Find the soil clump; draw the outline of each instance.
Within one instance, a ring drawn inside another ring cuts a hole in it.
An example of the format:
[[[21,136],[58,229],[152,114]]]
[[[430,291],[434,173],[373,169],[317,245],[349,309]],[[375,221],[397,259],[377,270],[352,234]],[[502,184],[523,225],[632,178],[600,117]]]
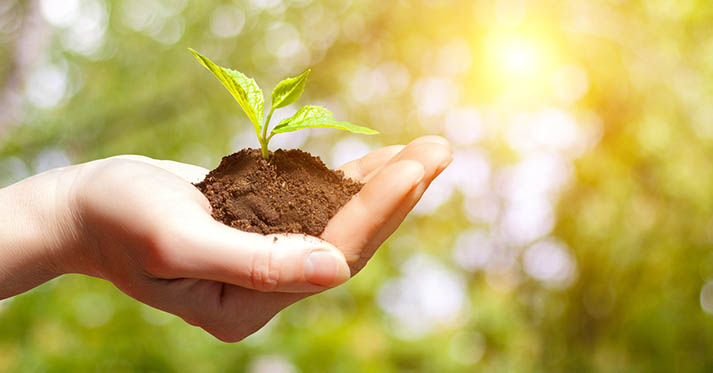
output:
[[[298,149],[286,150],[280,149],[270,153],[270,160],[263,159],[259,149],[245,149],[223,158],[219,166],[208,174],[204,180],[194,185],[207,197],[211,205],[213,218],[227,225],[245,231],[264,234],[283,233],[301,233],[316,236],[321,234],[331,217],[361,189],[362,184],[347,178],[341,171],[328,169],[320,158]]]

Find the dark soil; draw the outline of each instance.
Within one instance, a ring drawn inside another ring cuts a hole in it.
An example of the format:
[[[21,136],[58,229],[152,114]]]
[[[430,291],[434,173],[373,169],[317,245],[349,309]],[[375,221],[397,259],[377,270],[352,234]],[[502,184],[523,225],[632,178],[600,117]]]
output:
[[[264,234],[281,233],[301,233],[317,236],[322,233],[330,218],[362,188],[361,184],[345,177],[341,171],[329,170],[319,158],[300,150],[278,150],[271,154],[269,161],[264,160],[259,149],[244,149],[238,152],[223,158],[219,166],[210,172],[203,181],[195,185],[208,199],[212,207],[212,214],[215,219],[237,229]]]

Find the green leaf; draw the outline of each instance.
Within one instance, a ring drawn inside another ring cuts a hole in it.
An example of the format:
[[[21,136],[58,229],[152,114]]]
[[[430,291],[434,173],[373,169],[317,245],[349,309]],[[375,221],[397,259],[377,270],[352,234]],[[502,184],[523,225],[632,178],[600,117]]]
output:
[[[295,77],[284,79],[274,88],[272,95],[272,108],[275,109],[287,106],[295,102],[300,97],[303,92],[307,76],[308,76],[312,70],[308,69],[301,74]]]
[[[379,132],[369,128],[356,125],[346,122],[334,120],[332,112],[320,106],[308,105],[301,108],[291,117],[283,120],[270,132],[275,133],[281,133],[290,132],[306,128],[333,128],[345,130],[356,133],[367,134],[377,134]]]
[[[209,59],[193,49],[189,48],[189,50],[199,62],[216,76],[216,77],[231,94],[241,107],[255,127],[256,131],[259,135],[264,107],[264,98],[261,90],[255,81],[238,71],[221,67],[217,65]]]
[[[333,114],[327,109],[320,106],[314,105],[307,105],[300,108],[292,117],[281,120],[275,128],[276,129],[283,127],[293,122],[298,122],[310,119],[321,118],[328,118],[333,119]]]

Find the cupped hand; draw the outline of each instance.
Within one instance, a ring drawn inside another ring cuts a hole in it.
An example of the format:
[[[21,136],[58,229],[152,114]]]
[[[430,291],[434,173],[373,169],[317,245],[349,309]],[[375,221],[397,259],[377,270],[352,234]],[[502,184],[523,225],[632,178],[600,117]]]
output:
[[[67,272],[85,273],[111,281],[123,292],[149,305],[177,315],[190,323],[201,327],[223,341],[238,341],[258,330],[278,312],[298,300],[341,283],[361,270],[384,240],[396,229],[432,181],[451,161],[451,150],[447,141],[439,137],[430,136],[417,139],[405,146],[388,146],[340,167],[347,177],[364,182],[364,187],[332,218],[319,238],[293,234],[267,236],[239,231],[212,219],[208,200],[190,183],[202,180],[208,170],[199,167],[170,161],[161,161],[139,156],[120,156],[88,163],[77,167],[71,184],[72,228],[67,234],[72,248],[61,262]]]

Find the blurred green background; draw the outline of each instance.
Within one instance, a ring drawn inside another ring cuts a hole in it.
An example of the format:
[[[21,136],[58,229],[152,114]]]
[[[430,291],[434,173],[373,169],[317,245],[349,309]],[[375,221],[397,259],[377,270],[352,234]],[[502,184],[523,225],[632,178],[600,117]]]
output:
[[[303,147],[335,166],[383,145],[406,142],[425,133],[449,137],[456,150],[455,160],[366,269],[346,285],[301,302],[281,313],[262,330],[239,344],[224,344],[177,318],[134,302],[102,280],[67,275],[22,295],[0,302],[0,372],[116,371],[247,372],[598,372],[713,371],[713,3],[704,0],[596,1],[501,0],[497,1],[422,0],[380,1],[257,0],[212,2],[193,0],[5,0],[0,2],[0,186],[47,169],[128,152],[214,167],[225,154],[256,144],[250,125],[226,91],[185,49],[192,46],[222,65],[236,68],[255,78],[268,93],[279,79],[313,67],[302,103],[322,103],[342,119],[376,128],[383,133],[373,138],[320,129],[274,138],[273,147]],[[293,107],[277,111],[277,120],[294,112]]]

